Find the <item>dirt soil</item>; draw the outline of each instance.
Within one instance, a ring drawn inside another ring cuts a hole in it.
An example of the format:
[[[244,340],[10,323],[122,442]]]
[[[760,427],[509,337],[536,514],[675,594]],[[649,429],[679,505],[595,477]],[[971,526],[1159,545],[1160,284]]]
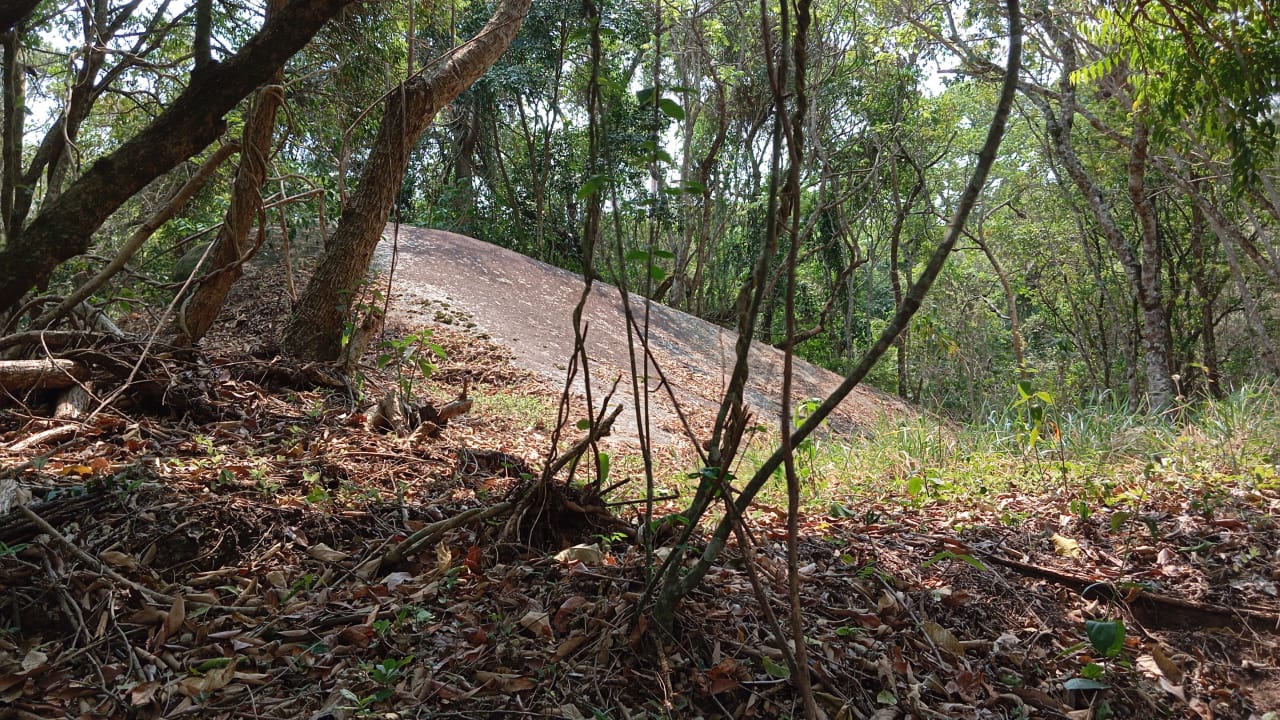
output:
[[[401,300],[392,316],[407,323],[444,322],[472,327],[513,350],[515,364],[563,387],[574,344],[572,312],[583,291],[581,276],[483,241],[450,232],[401,226],[389,229],[380,249],[382,267],[394,269],[394,284]],[[632,294],[630,304],[641,327],[647,309],[649,349],[657,367],[647,367],[650,427],[655,446],[687,442],[670,395],[674,394],[703,442],[733,368],[736,333],[656,302],[645,307],[643,297]],[[615,440],[634,441],[638,432],[630,379],[632,366],[621,294],[613,285],[594,283],[583,314],[593,395],[598,400],[617,377],[623,377],[614,400],[627,405],[615,426]],[[750,378],[745,397],[757,422],[775,425],[779,418],[784,352],[753,341]],[[909,415],[913,412],[894,396],[866,387],[858,387],[829,419],[835,432],[867,431],[883,418]],[[793,361],[793,403],[829,395],[843,378],[795,357]],[[572,387],[580,394],[586,391],[580,374]],[[641,345],[637,336],[634,343],[639,358]],[[661,377],[670,385],[671,394],[662,386]]]

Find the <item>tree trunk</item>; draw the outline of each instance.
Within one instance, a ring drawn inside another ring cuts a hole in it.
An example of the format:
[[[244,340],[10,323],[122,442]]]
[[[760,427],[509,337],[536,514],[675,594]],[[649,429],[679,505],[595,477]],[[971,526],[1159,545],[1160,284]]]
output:
[[[180,305],[166,334],[177,347],[189,347],[198,342],[210,329],[221,310],[230,289],[243,273],[243,264],[260,249],[265,227],[261,227],[257,240],[250,242],[249,235],[255,220],[264,219],[261,189],[268,170],[267,159],[271,152],[277,111],[284,99],[283,72],[277,69],[269,84],[259,90],[249,110],[242,133],[240,161],[222,226],[209,251],[207,267],[211,270]],[[271,0],[268,4],[268,19],[278,11],[283,0]]]
[[[1143,327],[1142,339],[1145,359],[1149,402],[1152,410],[1162,412],[1172,407],[1176,392],[1172,378],[1171,337],[1169,322],[1162,298],[1161,279],[1162,256],[1154,208],[1147,194],[1145,184],[1148,147],[1148,127],[1139,113],[1134,120],[1134,129],[1128,166],[1128,193],[1140,226],[1142,254],[1137,269],[1137,296],[1142,309]]]
[[[3,90],[3,152],[0,156],[0,217],[3,221],[5,236],[11,238],[18,233],[11,218],[21,174],[25,111],[25,82],[26,76],[21,60],[21,39],[17,30],[0,34],[0,44],[3,48],[3,70],[1,74]]]
[[[354,299],[384,229],[408,165],[410,151],[438,112],[480,77],[506,51],[529,10],[531,0],[503,0],[484,28],[469,42],[460,47],[435,73],[406,80],[388,94],[384,114],[362,174],[360,186],[344,211],[326,252],[300,299],[285,329],[281,344],[285,351],[301,358],[332,360],[338,358],[349,305]]]
[[[30,288],[46,281],[57,265],[88,250],[94,233],[111,214],[146,185],[215,141],[226,125],[222,117],[251,92],[265,82],[331,18],[354,0],[294,0],[272,19],[234,55],[193,74],[190,83],[158,117],[113,152],[97,161],[53,202],[43,205],[40,213],[22,232],[12,232],[0,257],[0,311],[13,307]]]

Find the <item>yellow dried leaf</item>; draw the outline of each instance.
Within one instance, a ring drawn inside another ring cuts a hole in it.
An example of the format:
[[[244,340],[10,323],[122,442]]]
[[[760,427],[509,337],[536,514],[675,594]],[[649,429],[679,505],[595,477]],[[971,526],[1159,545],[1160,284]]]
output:
[[[1051,538],[1055,548],[1055,553],[1060,556],[1072,558],[1077,558],[1081,556],[1082,552],[1078,541],[1056,533],[1054,533]]]

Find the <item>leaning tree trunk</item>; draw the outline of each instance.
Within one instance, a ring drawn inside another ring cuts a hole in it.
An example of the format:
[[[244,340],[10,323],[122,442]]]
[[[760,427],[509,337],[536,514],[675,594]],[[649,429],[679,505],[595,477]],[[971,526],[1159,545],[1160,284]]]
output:
[[[179,306],[165,334],[179,347],[192,347],[208,332],[221,310],[231,288],[242,275],[244,263],[260,249],[265,228],[260,226],[258,238],[250,240],[249,235],[254,223],[262,213],[263,204],[261,191],[268,169],[268,157],[271,151],[277,111],[283,102],[283,69],[276,71],[270,83],[259,90],[251,105],[242,134],[240,160],[223,223],[202,267],[196,270],[197,276],[203,276]],[[268,4],[268,17],[278,11],[284,0],[272,0]]]
[[[360,186],[345,209],[326,252],[301,297],[285,329],[281,346],[286,352],[301,358],[333,360],[339,356],[347,306],[353,301],[379,241],[407,168],[411,150],[439,111],[469,87],[503,54],[514,38],[530,8],[530,0],[502,0],[491,19],[472,40],[462,45],[433,74],[413,76],[388,93],[383,117],[362,174]]]
[[[94,233],[111,214],[149,183],[210,145],[225,129],[224,115],[261,84],[307,43],[318,30],[352,0],[294,0],[270,20],[235,54],[192,74],[190,83],[159,116],[117,149],[97,161],[52,202],[42,206],[39,215],[24,229],[11,228],[7,244],[0,252],[0,313],[13,307],[28,290],[46,281],[57,265],[88,250]]]

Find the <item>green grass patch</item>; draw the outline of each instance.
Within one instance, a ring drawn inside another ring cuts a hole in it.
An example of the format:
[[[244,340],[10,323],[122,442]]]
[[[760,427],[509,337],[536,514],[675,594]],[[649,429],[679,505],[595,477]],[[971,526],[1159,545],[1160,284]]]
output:
[[[803,496],[809,511],[826,511],[838,504],[851,508],[868,501],[924,506],[939,503],[963,506],[982,505],[1003,494],[1052,495],[1060,499],[1109,504],[1137,503],[1155,491],[1177,490],[1211,499],[1217,493],[1276,488],[1280,483],[1280,403],[1274,385],[1246,388],[1225,398],[1186,407],[1178,419],[1168,420],[1132,412],[1120,405],[1065,409],[1049,406],[1039,419],[1038,433],[1015,408],[984,423],[957,427],[926,417],[907,422],[881,424],[861,437],[820,436],[796,451],[796,469],[803,482]],[[750,442],[735,473],[743,483],[774,448],[762,437]],[[785,485],[780,471],[760,495],[760,503],[785,505]]]

